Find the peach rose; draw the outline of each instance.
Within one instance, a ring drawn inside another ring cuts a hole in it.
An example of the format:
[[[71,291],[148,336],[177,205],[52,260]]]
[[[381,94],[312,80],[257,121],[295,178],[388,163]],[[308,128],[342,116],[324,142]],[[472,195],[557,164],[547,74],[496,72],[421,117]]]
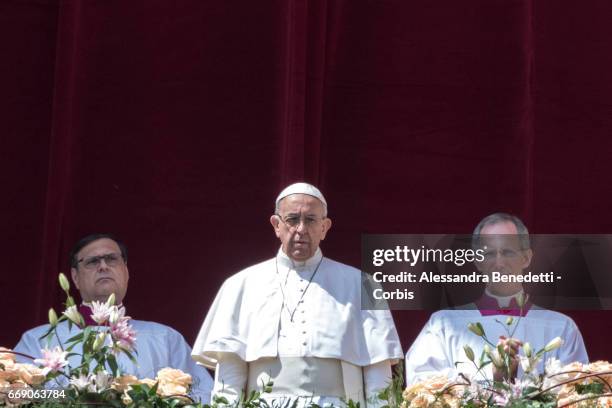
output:
[[[607,383],[612,383],[612,364],[606,361],[597,361],[592,363],[585,367],[586,370],[592,373],[609,373],[607,374],[603,374],[602,377]]]
[[[424,408],[428,406],[432,401],[433,403],[433,396],[430,396],[426,394],[418,394],[415,398],[410,401],[410,407],[419,408]]]
[[[435,375],[421,382],[412,385],[406,388],[403,393],[404,400],[402,404],[402,408],[418,408],[433,407],[458,408],[460,405],[460,397],[466,386],[461,384],[454,385],[446,376],[440,375]],[[443,391],[445,392],[441,395],[437,395]]]
[[[152,379],[146,378],[139,380],[138,383],[148,385],[151,389],[157,382],[157,381]]]
[[[122,375],[122,376],[115,378],[112,383],[110,387],[111,388],[121,392],[126,391],[130,388],[129,386],[133,384],[138,384],[138,378],[132,375]]]
[[[192,379],[190,375],[178,369],[168,368],[164,368],[159,370],[157,374],[157,378],[160,382],[160,384],[167,384],[167,383],[184,386],[186,388],[192,383]]]
[[[0,380],[8,382],[11,382],[20,379],[20,375],[19,370],[15,368],[15,364],[11,366],[6,366],[4,370],[0,369]]]
[[[174,383],[161,383],[161,381],[157,391],[159,395],[166,397],[169,396],[173,396],[186,395],[188,390],[186,386],[181,385]]]
[[[15,362],[15,354],[14,354],[10,352],[11,350],[7,348],[3,347],[0,347],[0,362],[4,363],[3,362],[2,360],[9,360],[13,362]]]
[[[39,385],[45,382],[46,377],[43,373],[43,370],[40,368],[31,364],[15,364],[14,368],[18,371],[21,378],[24,382],[30,385]]]

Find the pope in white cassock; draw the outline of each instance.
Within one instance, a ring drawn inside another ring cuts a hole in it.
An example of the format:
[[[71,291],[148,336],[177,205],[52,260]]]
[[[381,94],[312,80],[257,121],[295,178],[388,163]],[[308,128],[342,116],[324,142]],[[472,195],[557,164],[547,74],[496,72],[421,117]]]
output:
[[[120,305],[126,294],[129,275],[127,265],[127,249],[123,243],[110,234],[92,234],[80,240],[74,247],[70,256],[72,278],[83,300],[79,310],[87,325],[96,325],[91,316],[90,305],[92,301],[106,302],[111,293],[115,294],[116,304]],[[135,331],[136,339],[137,361],[136,365],[122,353],[118,358],[118,364],[122,374],[130,374],[140,378],[154,378],[159,370],[166,367],[177,368],[192,376],[192,397],[205,403],[209,403],[212,386],[212,378],[205,369],[195,364],[191,358],[191,350],[181,334],[170,327],[158,323],[131,319],[130,323]],[[39,338],[49,330],[49,325],[42,325],[25,332],[13,350],[37,358],[41,358],[41,348],[48,346],[46,340]],[[63,342],[77,334],[80,329],[73,325],[70,331],[66,320],[58,325],[57,332]],[[80,363],[80,356],[73,356],[69,358],[70,366],[77,367]],[[51,340],[51,347],[57,346],[57,341],[54,336]],[[24,362],[32,362],[19,357]]]
[[[361,310],[361,271],[324,257],[318,246],[332,225],[327,215],[327,203],[320,191],[310,184],[296,183],[283,190],[276,199],[276,210],[270,221],[282,245],[274,258],[248,268],[228,278],[221,287],[206,317],[193,349],[193,358],[205,366],[215,369],[214,395],[225,397],[231,402],[239,398],[242,391],[260,390],[269,380],[273,381],[272,393],[262,395],[269,401],[283,402],[299,397],[300,405],[330,403],[340,406],[342,399],[364,403],[367,398],[369,406],[376,406],[375,394],[389,384],[392,366],[403,354],[391,314],[388,310]]]
[[[512,338],[530,343],[533,350],[539,350],[558,335],[565,343],[559,348],[545,354],[544,358],[555,357],[565,364],[577,361],[588,363],[588,357],[580,331],[572,319],[564,314],[539,308],[528,302],[523,308],[523,317],[518,318],[522,312],[516,300],[524,293],[521,283],[489,283],[482,298],[461,310],[445,310],[434,312],[406,354],[406,380],[410,384],[435,374],[444,374],[453,377],[459,373],[473,375],[477,370],[465,355],[464,345],[470,345],[478,359],[484,347],[484,340],[467,329],[469,323],[481,322],[488,338],[494,342],[498,340],[515,354],[520,346],[516,343],[508,343],[506,331],[498,321],[505,322],[508,316],[515,316],[513,324],[517,326]],[[521,274],[530,264],[532,256],[527,228],[518,217],[503,213],[496,213],[484,218],[478,225],[473,234],[473,241],[479,247],[486,247],[483,261],[476,264],[481,273],[499,272],[516,275]],[[484,370],[486,377],[501,380],[504,376],[490,364]],[[515,376],[522,376],[522,368],[515,362]],[[455,362],[464,362],[456,367]],[[543,361],[538,369],[541,373]]]

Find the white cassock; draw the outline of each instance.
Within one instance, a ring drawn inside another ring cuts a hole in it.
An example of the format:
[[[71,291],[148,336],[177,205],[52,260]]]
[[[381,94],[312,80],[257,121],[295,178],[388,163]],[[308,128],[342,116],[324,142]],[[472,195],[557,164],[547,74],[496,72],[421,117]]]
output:
[[[476,366],[466,358],[463,345],[469,345],[473,349],[477,362],[486,342],[467,328],[468,324],[477,322],[481,323],[489,340],[495,345],[501,336],[507,336],[504,326],[508,315],[499,310],[499,314],[493,314],[491,310],[481,312],[473,303],[468,310],[445,310],[434,312],[406,354],[406,381],[410,384],[436,374],[444,374],[452,378],[462,372],[470,378],[476,373]],[[513,337],[523,342],[529,342],[535,353],[557,336],[564,340],[564,344],[559,348],[545,354],[538,368],[539,373],[543,371],[544,362],[549,358],[554,357],[560,360],[563,365],[576,361],[587,363],[588,357],[580,331],[572,319],[564,314],[553,311],[531,307],[523,317],[514,316],[511,328],[518,324]],[[482,371],[488,379],[492,379],[492,365],[488,364]],[[500,307],[507,307],[509,298],[497,298]],[[519,379],[523,373],[519,363],[518,374]],[[475,379],[483,380],[480,374]],[[463,362],[456,366],[455,362]]]
[[[134,375],[140,379],[145,378],[154,379],[160,369],[167,367],[179,369],[192,376],[192,397],[205,403],[209,403],[213,382],[211,375],[203,368],[195,364],[191,358],[191,350],[181,334],[170,327],[158,323],[131,319],[130,323],[136,332],[136,342],[135,347],[137,351],[136,359],[138,364],[134,364],[125,354],[121,353],[117,360],[121,373]],[[13,350],[37,358],[41,358],[41,348],[48,347],[56,347],[58,343],[56,337],[51,337],[50,342],[39,338],[47,332],[49,325],[42,325],[25,332]],[[65,347],[65,341],[79,333],[80,329],[74,325],[70,331],[67,322],[62,322],[57,327],[57,333]],[[68,358],[70,366],[75,367],[80,364],[80,356],[72,356]],[[23,362],[33,363],[28,359],[17,356]],[[73,352],[81,353],[80,344]]]
[[[361,271],[323,257],[319,248],[313,257],[304,262],[294,262],[280,250],[275,258],[248,268],[228,278],[221,287],[207,315],[193,348],[193,358],[205,366],[215,369],[215,387],[212,393],[234,400],[239,397],[242,390],[260,390],[268,379],[273,379],[272,393],[261,395],[268,401],[279,401],[298,396],[301,404],[305,402],[341,404],[340,397],[363,402],[388,385],[391,375],[391,365],[404,356],[391,314],[388,310],[361,310]]]

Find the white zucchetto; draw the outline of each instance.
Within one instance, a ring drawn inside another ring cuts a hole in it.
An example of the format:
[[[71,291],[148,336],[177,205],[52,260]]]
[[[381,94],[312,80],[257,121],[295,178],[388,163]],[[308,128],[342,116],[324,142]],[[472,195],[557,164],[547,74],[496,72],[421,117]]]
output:
[[[327,210],[327,203],[323,195],[320,190],[316,187],[310,184],[302,182],[298,182],[290,185],[280,192],[275,202],[277,209],[281,200],[286,197],[293,194],[304,194],[312,196],[320,200],[323,204]]]

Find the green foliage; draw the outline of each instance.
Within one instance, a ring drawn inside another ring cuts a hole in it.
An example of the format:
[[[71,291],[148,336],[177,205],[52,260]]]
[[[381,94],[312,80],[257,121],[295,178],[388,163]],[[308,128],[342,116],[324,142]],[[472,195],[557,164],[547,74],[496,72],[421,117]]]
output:
[[[595,395],[603,394],[604,390],[604,384],[599,382],[593,382],[589,384],[576,384],[575,387],[577,393],[580,394],[597,394]]]

